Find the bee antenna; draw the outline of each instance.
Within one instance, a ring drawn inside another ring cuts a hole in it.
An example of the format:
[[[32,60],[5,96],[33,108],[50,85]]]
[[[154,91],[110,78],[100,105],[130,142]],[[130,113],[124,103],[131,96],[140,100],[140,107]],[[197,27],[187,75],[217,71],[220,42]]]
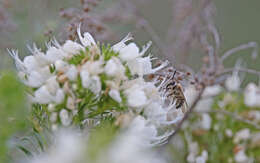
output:
[[[173,79],[177,71],[175,70],[173,75],[172,78]]]

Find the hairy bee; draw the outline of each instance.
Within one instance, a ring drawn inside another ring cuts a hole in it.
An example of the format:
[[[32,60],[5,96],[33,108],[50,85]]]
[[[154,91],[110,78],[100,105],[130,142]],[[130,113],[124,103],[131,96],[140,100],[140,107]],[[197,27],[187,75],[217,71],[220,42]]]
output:
[[[183,89],[180,83],[178,83],[177,79],[176,81],[174,77],[176,73],[176,71],[175,71],[172,77],[169,82],[167,82],[166,88],[165,92],[166,90],[166,97],[168,98],[172,98],[171,101],[172,105],[175,102],[176,109],[182,108],[182,110],[184,113],[188,105],[187,104],[186,99],[183,92]]]

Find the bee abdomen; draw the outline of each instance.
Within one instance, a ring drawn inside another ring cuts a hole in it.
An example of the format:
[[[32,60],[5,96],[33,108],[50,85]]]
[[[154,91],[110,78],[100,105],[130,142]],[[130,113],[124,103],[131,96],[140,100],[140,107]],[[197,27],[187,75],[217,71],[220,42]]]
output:
[[[176,103],[176,109],[178,109],[184,104],[184,100],[177,100]]]

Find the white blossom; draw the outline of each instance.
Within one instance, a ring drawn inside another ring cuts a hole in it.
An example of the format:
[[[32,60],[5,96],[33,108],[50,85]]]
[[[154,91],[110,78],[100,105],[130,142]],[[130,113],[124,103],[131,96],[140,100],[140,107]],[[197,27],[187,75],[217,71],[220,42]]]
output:
[[[227,137],[232,137],[233,135],[233,133],[231,129],[227,129],[226,128],[225,133]]]
[[[132,40],[133,38],[131,34],[130,33],[118,43],[112,46],[112,49],[117,52],[118,52],[127,45],[125,43],[128,41]]]
[[[118,90],[113,89],[109,91],[109,96],[113,99],[119,103],[123,102],[122,101],[120,94]]]
[[[55,121],[56,123],[58,115],[57,112],[52,112],[54,113],[51,113],[50,117],[50,121],[54,123]]]
[[[214,86],[210,86],[206,87],[204,91],[202,96],[204,97],[215,96],[219,94],[222,90],[222,87],[219,85],[212,85]]]
[[[146,96],[144,91],[139,89],[140,88],[131,88],[127,90],[126,89],[127,99],[128,105],[132,107],[139,107],[139,108],[147,104],[148,101],[146,100],[148,100]]]
[[[24,65],[26,68],[26,69],[31,70],[36,70],[40,68],[39,62],[37,60],[35,56],[33,56],[29,55],[31,56],[26,56],[23,61]]]
[[[90,77],[88,71],[86,70],[82,70],[80,73],[81,81],[82,79],[82,84],[84,88],[88,88],[90,84],[91,80],[90,82]]]
[[[38,156],[34,157],[33,156],[29,162],[30,163],[72,163],[76,162],[80,163],[81,162],[83,163],[83,160],[81,160],[83,157],[84,146],[83,145],[83,138],[81,138],[75,131],[61,130],[63,131],[59,131],[55,137],[55,142],[53,139],[53,142],[47,152],[39,154]]]
[[[203,112],[202,117],[201,125],[200,125],[202,129],[209,130],[210,130],[211,126],[211,120],[212,122],[210,115],[206,113],[204,113]]]
[[[246,163],[250,160],[249,159],[245,153],[245,151],[243,150],[241,150],[235,154],[235,159],[236,163]]]
[[[119,59],[115,57],[113,57],[108,61],[107,62],[104,68],[105,72],[108,76],[112,76],[117,77],[120,79],[124,79],[126,78],[125,75],[125,67],[124,67]]]
[[[225,84],[226,88],[230,91],[238,91],[240,89],[240,85],[241,83],[240,79],[238,75],[233,75],[229,77],[228,77],[225,82]]]
[[[66,126],[70,125],[71,121],[71,118],[68,111],[66,109],[62,109],[59,113],[59,115],[62,125]]]
[[[101,82],[98,76],[93,76],[92,78],[91,76],[89,88],[94,94],[99,94],[101,90]]]
[[[66,72],[68,68],[68,63],[62,60],[59,60],[55,61],[55,67],[56,71]]]
[[[53,112],[55,109],[55,104],[51,103],[49,104],[48,105],[48,111]]]
[[[246,140],[250,138],[251,134],[250,135],[250,130],[248,128],[244,128],[246,129],[243,129],[237,132],[234,137],[234,141],[233,139],[234,143],[238,144],[236,143],[238,143],[242,140]]]
[[[141,76],[144,75],[154,73],[159,70],[163,68],[168,65],[168,63],[167,61],[162,63],[161,65],[153,69],[152,66],[151,57],[149,56],[145,57],[139,57],[133,60],[128,61],[128,66],[130,70],[132,75],[133,75],[137,74]]]
[[[87,47],[92,45],[96,45],[96,43],[94,39],[91,35],[92,34],[87,33],[84,33],[83,36],[83,38],[80,31],[80,25],[79,28],[77,30],[78,35],[81,42],[83,46]]]
[[[247,106],[252,107],[259,107],[260,105],[260,92],[259,94],[260,88],[258,87],[253,83],[249,83],[245,89],[244,94],[244,101]]]
[[[69,67],[67,72],[65,73],[69,80],[74,81],[77,79],[78,72],[76,67],[73,65]]]
[[[63,46],[62,45],[62,50],[68,55],[65,57],[71,57],[73,55],[77,54],[82,50],[84,49],[83,46],[82,46],[79,44],[70,40],[67,40]]]
[[[139,54],[139,49],[135,43],[131,43],[129,44],[123,48],[121,50],[120,48],[119,55],[120,59],[122,59],[124,61],[129,61],[141,56],[140,52]]]
[[[104,70],[103,66],[104,62],[103,59],[101,59],[97,61],[89,61],[85,63],[82,67],[82,70],[86,70],[90,73],[89,74],[93,75],[97,75],[103,72]]]
[[[45,58],[49,63],[54,63],[58,60],[62,60],[66,55],[61,49],[57,48],[52,46],[53,47],[49,47],[46,53]]]

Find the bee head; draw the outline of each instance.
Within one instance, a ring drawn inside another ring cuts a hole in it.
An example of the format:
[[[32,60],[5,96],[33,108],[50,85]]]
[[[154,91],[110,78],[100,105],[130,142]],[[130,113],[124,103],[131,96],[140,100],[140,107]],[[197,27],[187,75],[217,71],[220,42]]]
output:
[[[167,90],[174,87],[176,84],[176,83],[177,82],[173,81],[171,82],[168,84],[167,84],[166,88]]]

